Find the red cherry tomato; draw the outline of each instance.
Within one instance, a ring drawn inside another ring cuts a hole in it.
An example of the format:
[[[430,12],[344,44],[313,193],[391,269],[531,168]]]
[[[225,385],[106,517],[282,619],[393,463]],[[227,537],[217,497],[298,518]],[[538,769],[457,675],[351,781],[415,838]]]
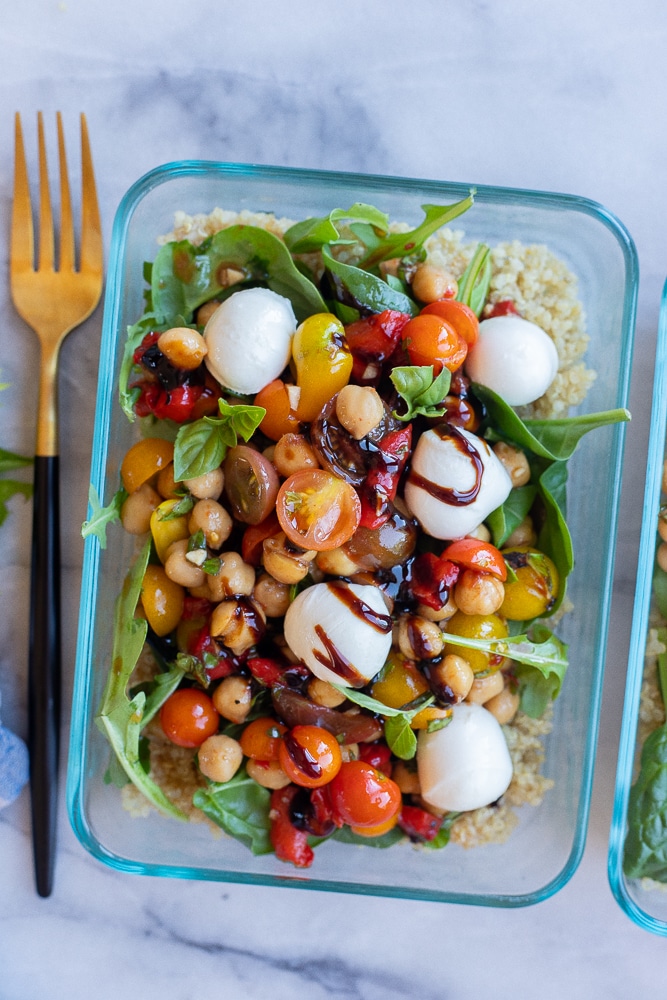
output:
[[[170,741],[182,747],[194,748],[199,746],[218,729],[219,715],[210,697],[204,692],[194,688],[181,688],[174,692],[165,702],[160,711],[159,717],[163,731]]]
[[[330,799],[334,813],[346,823],[353,827],[377,827],[386,822],[399,813],[402,803],[400,787],[391,779],[371,765],[361,760],[356,760],[343,763],[338,773],[328,786]]]
[[[281,767],[295,784],[308,788],[317,788],[329,783],[338,773],[343,763],[339,744],[333,735],[321,727],[308,725],[294,727],[284,735],[280,745],[278,757]]]
[[[277,516],[282,528],[290,542],[306,550],[324,551],[338,547],[352,537],[359,524],[361,516],[361,505],[358,495],[351,485],[329,472],[321,469],[306,469],[295,473],[286,479],[280,489],[276,503]]]
[[[450,323],[438,316],[422,312],[405,326],[402,336],[402,342],[407,351],[412,365],[423,366],[433,366],[436,376],[445,368],[452,372],[461,367],[467,355],[467,344]]]
[[[359,750],[360,759],[369,764],[389,777],[391,776],[392,767],[391,760],[391,752],[386,743],[366,743],[360,745]]]
[[[504,582],[507,577],[507,569],[503,555],[496,547],[489,543],[473,538],[462,538],[451,543],[443,552],[441,558],[474,571],[491,574]]]
[[[465,304],[454,299],[441,299],[422,308],[420,315],[435,315],[447,321],[465,342],[469,348],[475,344],[479,335],[479,321],[473,310]]]
[[[244,561],[258,567],[262,558],[264,540],[280,533],[281,529],[274,509],[263,521],[256,525],[249,525],[244,532],[241,544],[241,553]]]
[[[291,807],[294,797],[299,794],[299,789],[293,784],[272,792],[270,802],[270,810],[271,824],[269,836],[276,855],[280,860],[292,863],[297,867],[308,867],[313,863],[314,853],[308,842],[308,833],[304,830],[297,829],[291,821]]]
[[[287,731],[287,727],[270,717],[263,717],[254,720],[247,725],[241,734],[239,740],[244,755],[255,760],[266,761],[272,761],[278,759],[282,735]]]

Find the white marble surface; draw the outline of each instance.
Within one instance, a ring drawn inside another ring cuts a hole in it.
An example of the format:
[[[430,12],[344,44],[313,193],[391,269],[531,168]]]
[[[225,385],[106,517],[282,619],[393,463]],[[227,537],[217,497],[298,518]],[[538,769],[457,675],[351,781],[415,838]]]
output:
[[[667,261],[667,106],[664,76],[667,12],[663,0],[534,3],[530,0],[416,0],[411,6],[386,0],[329,4],[153,0],[26,0],[4,5],[0,25],[0,266],[0,370],[10,387],[0,397],[0,443],[25,452],[33,448],[36,346],[11,310],[6,275],[12,179],[12,115],[19,109],[31,131],[34,112],[62,110],[73,147],[79,110],[87,112],[94,149],[107,245],[116,206],[127,187],[151,167],[180,158],[202,158],[378,172],[571,192],[602,202],[626,223],[638,246],[642,274],[616,579],[592,811],[585,857],[570,883],[556,896],[533,908],[509,911],[238,886],[151,879],[114,873],[86,855],[69,828],[62,795],[55,891],[46,901],[33,892],[27,792],[0,814],[0,1000],[136,997],[181,1000],[219,994],[229,998],[444,998],[540,996],[545,1000],[653,995],[654,979],[667,968],[667,944],[634,926],[616,905],[607,886],[606,855],[641,509],[650,381],[660,292]],[[65,706],[71,691],[81,557],[101,310],[65,343],[61,376],[65,630]],[[3,721],[24,736],[29,532],[29,505],[17,500],[1,537],[0,677]]]

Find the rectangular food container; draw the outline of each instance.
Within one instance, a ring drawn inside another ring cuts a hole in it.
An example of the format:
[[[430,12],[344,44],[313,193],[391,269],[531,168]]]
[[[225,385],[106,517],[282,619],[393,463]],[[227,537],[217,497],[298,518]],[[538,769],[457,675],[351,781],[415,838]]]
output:
[[[110,662],[115,602],[134,551],[134,539],[113,528],[105,551],[93,537],[85,545],[68,779],[68,811],[77,836],[92,855],[118,870],[165,876],[276,885],[506,907],[537,903],[563,886],[574,873],[583,851],[589,809],[610,601],[624,437],[623,425],[614,425],[585,436],[570,463],[568,519],[578,560],[568,590],[575,609],[558,628],[570,648],[571,668],[555,706],[553,732],[547,738],[544,774],[555,783],[539,807],[523,806],[516,829],[505,843],[468,850],[452,845],[438,851],[417,850],[407,843],[386,851],[331,842],[318,849],[312,869],[296,870],[270,856],[254,857],[244,846],[224,836],[215,837],[205,824],[185,824],[153,814],[135,819],[123,809],[117,788],[104,782],[110,751],[94,721]],[[470,193],[467,185],[426,181],[202,162],[180,162],[158,168],[138,181],[126,194],[115,217],[107,285],[90,482],[106,504],[117,490],[120,461],[137,434],[117,404],[118,376],[126,330],[143,312],[142,265],[157,254],[156,236],[171,231],[175,210],[209,213],[214,207],[275,213],[296,220],[328,214],[332,209],[362,202],[377,206],[392,219],[415,225],[423,219],[422,205],[455,202]],[[637,279],[636,251],[625,228],[602,206],[580,197],[478,186],[474,206],[456,225],[471,241],[545,244],[577,274],[591,342],[585,362],[598,373],[581,412],[593,412],[626,406],[630,374]]]
[[[608,872],[611,888],[620,906],[636,924],[656,934],[667,936],[667,885],[648,880],[627,877],[624,870],[624,858],[628,824],[628,810],[631,787],[637,777],[641,752],[640,707],[650,629],[666,623],[657,607],[653,593],[653,578],[656,554],[658,518],[661,502],[663,467],[665,456],[667,411],[667,282],[663,289],[656,353],[655,370],[642,525],[623,715],[622,720],[610,841]]]

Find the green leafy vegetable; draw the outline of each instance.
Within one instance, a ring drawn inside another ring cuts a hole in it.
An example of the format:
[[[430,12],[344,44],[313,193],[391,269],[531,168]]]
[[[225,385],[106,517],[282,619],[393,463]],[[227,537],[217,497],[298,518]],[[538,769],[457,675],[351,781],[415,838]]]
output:
[[[359,265],[363,268],[370,268],[386,260],[410,256],[422,247],[425,241],[442,227],[467,211],[473,204],[475,191],[471,190],[466,198],[447,206],[432,205],[428,204],[422,206],[425,216],[424,221],[416,228],[408,232],[391,234],[380,238],[373,232],[364,231],[363,235],[368,251]],[[355,233],[360,236],[362,230],[357,226],[353,226]]]
[[[261,422],[266,413],[265,408],[249,405],[231,405],[220,398],[219,403],[220,417],[205,417],[181,427],[176,437],[174,453],[174,477],[176,482],[198,477],[211,471],[220,465],[229,449],[237,444],[239,435],[245,440],[249,440]]]
[[[10,471],[29,466],[33,464],[33,459],[5,449],[0,448],[0,474]]]
[[[343,826],[334,832],[330,838],[337,841],[348,844],[361,845],[381,849],[391,847],[405,838],[405,835],[399,826],[395,826],[385,833],[374,837],[369,837],[360,835],[353,832],[349,826]]]
[[[412,702],[399,708],[390,707],[366,694],[353,688],[333,684],[332,686],[347,698],[360,706],[374,713],[385,717],[384,727],[387,744],[395,755],[405,760],[411,759],[416,754],[417,742],[416,737],[410,725],[413,718],[423,709],[435,701],[434,695],[427,693],[421,695]]]
[[[248,777],[244,767],[229,781],[224,784],[209,782],[205,788],[196,790],[193,800],[195,806],[200,809],[214,822],[230,835],[245,844],[256,856],[273,852],[269,836],[270,828],[269,810],[270,806],[270,791]]]
[[[319,251],[325,244],[334,245],[342,245],[357,242],[351,239],[341,239],[338,223],[346,221],[353,223],[365,223],[384,234],[388,231],[388,216],[372,206],[361,203],[355,203],[347,210],[335,209],[327,216],[316,218],[309,218],[297,223],[288,229],[284,235],[285,243],[293,255]]]
[[[394,411],[393,415],[399,419],[407,421],[420,414],[430,418],[442,416],[442,403],[449,390],[452,374],[445,368],[435,377],[433,366],[403,366],[393,368],[389,376],[397,391],[409,407],[404,415]]]
[[[90,483],[88,499],[91,513],[88,519],[83,522],[81,533],[83,538],[93,535],[97,537],[101,548],[105,549],[107,544],[106,533],[107,527],[111,524],[120,523],[120,514],[122,506],[128,494],[123,488],[116,492],[107,506],[103,506],[95,487]]]
[[[470,262],[458,282],[457,300],[468,306],[479,318],[487,298],[491,279],[491,257],[489,247],[484,244],[479,244]]]
[[[333,257],[327,247],[322,247],[323,261],[337,300],[366,314],[376,314],[388,309],[402,312],[415,317],[420,309],[411,298],[402,292],[395,289],[383,279],[359,267],[340,261]]]
[[[513,532],[523,521],[533,505],[537,491],[536,485],[529,484],[525,486],[512,489],[505,503],[498,508],[487,518],[486,523],[492,535],[492,542],[496,547],[501,548]]]
[[[9,513],[7,502],[13,496],[19,494],[27,498],[31,496],[33,488],[31,483],[26,483],[12,478],[10,479],[0,479],[0,525],[4,522]],[[0,474],[32,465],[33,459],[28,457],[0,448]],[[7,387],[3,384],[0,389]]]

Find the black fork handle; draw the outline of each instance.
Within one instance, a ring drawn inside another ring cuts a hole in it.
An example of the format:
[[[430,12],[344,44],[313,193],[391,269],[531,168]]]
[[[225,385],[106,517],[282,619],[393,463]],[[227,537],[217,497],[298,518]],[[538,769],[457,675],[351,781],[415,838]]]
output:
[[[48,897],[52,890],[57,818],[61,691],[60,530],[59,515],[59,458],[55,456],[35,456],[31,574],[28,691],[29,744],[31,779],[32,834],[36,887],[39,896]]]

